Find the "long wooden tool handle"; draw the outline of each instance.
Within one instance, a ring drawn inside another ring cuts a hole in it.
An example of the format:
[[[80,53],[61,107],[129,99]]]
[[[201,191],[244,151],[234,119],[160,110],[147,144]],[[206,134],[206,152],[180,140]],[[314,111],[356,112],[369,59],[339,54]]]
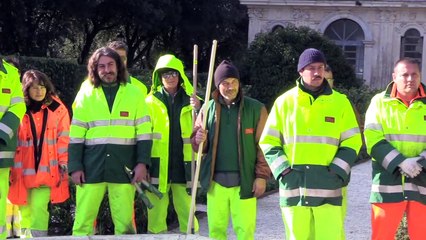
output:
[[[189,217],[188,221],[187,234],[194,232],[193,223],[194,216],[195,212],[196,198],[198,182],[201,162],[202,152],[204,146],[204,142],[200,142],[197,155],[196,168],[194,176],[192,183],[191,201],[191,205]],[[207,121],[207,107],[210,100],[211,88],[213,76],[215,58],[217,46],[217,40],[213,40],[209,69],[207,82],[206,89],[205,99],[204,103],[205,105],[202,109],[203,113],[203,117],[202,128],[205,129]]]

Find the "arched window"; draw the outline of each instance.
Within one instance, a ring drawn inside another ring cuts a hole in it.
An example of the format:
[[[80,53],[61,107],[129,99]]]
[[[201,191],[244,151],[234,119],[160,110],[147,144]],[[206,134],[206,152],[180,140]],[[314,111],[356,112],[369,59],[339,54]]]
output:
[[[356,73],[358,77],[363,78],[364,52],[364,46],[363,42],[365,38],[364,33],[362,29],[359,24],[352,20],[348,19],[340,19],[331,23],[325,30],[324,35],[330,39],[335,42],[336,45],[341,46],[343,52],[347,61],[353,66]]]
[[[284,29],[283,26],[279,25],[276,25],[272,28],[272,32],[274,32],[278,30],[283,30]]]
[[[413,29],[408,29],[405,33],[401,38],[401,48],[400,57],[408,57],[416,59],[421,63],[422,62],[423,42],[423,38],[418,30],[411,28]]]

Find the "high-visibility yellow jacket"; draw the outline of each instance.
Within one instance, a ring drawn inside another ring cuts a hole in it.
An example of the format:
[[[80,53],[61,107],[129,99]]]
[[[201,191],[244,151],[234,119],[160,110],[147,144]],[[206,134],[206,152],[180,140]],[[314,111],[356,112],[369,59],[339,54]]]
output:
[[[67,150],[69,141],[69,133],[70,121],[68,111],[64,104],[57,97],[52,97],[53,101],[49,106],[42,105],[41,110],[35,113],[27,112],[24,117],[19,129],[18,138],[18,145],[15,157],[15,163],[11,170],[11,182],[8,199],[14,204],[23,205],[27,205],[28,189],[43,186],[47,186],[51,188],[51,193],[50,195],[52,203],[58,203],[63,202],[69,198],[68,176],[64,173],[60,172],[60,165],[67,165],[68,159],[68,154]],[[37,134],[37,142],[39,143],[41,138],[44,138],[41,150],[40,161],[37,168],[34,152],[34,135],[32,131],[28,113],[33,116]],[[39,135],[42,131],[43,117],[47,113],[46,129],[43,136]]]
[[[260,140],[260,146],[275,178],[280,180],[280,206],[317,206],[325,204],[341,205],[342,196],[341,189],[347,184],[350,172],[362,143],[360,132],[352,106],[346,96],[331,89],[328,84],[324,85],[323,93],[316,98],[301,89],[299,81],[297,86],[277,98],[270,113]],[[288,168],[292,170],[282,178],[281,173]]]
[[[26,109],[18,70],[14,66],[1,59],[0,66],[0,138],[0,168],[12,167],[17,143],[17,129],[25,113]]]
[[[377,203],[399,202],[406,200],[414,200],[426,204],[426,174],[424,170],[416,178],[406,178],[401,175],[398,165],[407,158],[411,157],[415,157],[420,155],[426,157],[426,102],[425,85],[420,85],[421,96],[413,101],[408,107],[400,100],[391,94],[394,87],[394,83],[390,83],[384,92],[382,92],[373,97],[366,113],[365,128],[364,134],[368,152],[373,159],[372,166],[373,170],[372,175],[373,178],[370,198],[370,202]],[[420,162],[426,169],[426,159]]]
[[[69,173],[79,170],[83,170],[85,174],[86,183],[97,183],[101,182],[122,183],[128,183],[129,179],[124,170],[124,165],[131,169],[138,163],[142,163],[149,164],[149,158],[152,144],[151,123],[147,108],[144,100],[141,96],[139,91],[133,84],[120,84],[112,108],[111,113],[103,90],[101,86],[95,88],[92,84],[90,87],[81,88],[74,102],[73,116],[70,129],[69,160]]]
[[[193,87],[184,72],[184,68],[182,62],[173,55],[168,54],[161,57],[158,61],[155,69],[153,73],[151,90],[146,99],[151,118],[153,130],[153,143],[151,157],[151,165],[150,170],[151,182],[158,185],[159,191],[166,193],[167,185],[170,181],[168,177],[170,155],[169,148],[169,142],[174,140],[170,139],[171,125],[167,108],[165,104],[160,99],[162,85],[160,76],[157,70],[164,68],[169,68],[178,71],[181,79],[181,87],[187,99],[181,109],[179,121],[181,132],[181,137],[183,144],[183,157],[185,172],[185,177],[188,188],[192,186],[191,181],[191,171],[192,149],[190,141],[190,136],[192,132],[192,107],[189,103],[189,98],[193,93]]]

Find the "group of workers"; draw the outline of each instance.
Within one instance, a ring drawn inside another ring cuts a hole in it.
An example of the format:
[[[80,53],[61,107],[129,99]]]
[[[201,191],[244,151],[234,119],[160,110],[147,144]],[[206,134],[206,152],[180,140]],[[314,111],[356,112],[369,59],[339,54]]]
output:
[[[362,136],[354,109],[346,96],[334,90],[331,82],[326,80],[327,64],[324,53],[311,47],[301,53],[297,67],[300,76],[296,81],[296,86],[278,97],[269,112],[261,102],[243,94],[238,68],[229,60],[222,61],[214,70],[214,90],[211,100],[203,103],[185,73],[182,61],[172,54],[163,55],[158,60],[152,75],[152,85],[149,92],[143,83],[128,74],[127,67],[127,47],[122,41],[114,41],[94,52],[87,63],[87,78],[82,84],[72,106],[72,117],[56,93],[53,85],[46,74],[37,70],[29,70],[24,73],[21,82],[17,69],[3,59],[0,70],[0,238],[7,238],[6,215],[7,201],[20,207],[22,237],[47,237],[49,220],[48,203],[61,203],[69,198],[69,175],[76,188],[76,208],[72,234],[76,236],[93,235],[100,204],[107,191],[115,234],[136,234],[134,215],[135,184],[146,183],[153,184],[163,197],[147,191],[145,196],[154,206],[148,209],[148,233],[165,233],[169,230],[166,222],[170,193],[182,233],[191,226],[195,233],[200,230],[196,216],[188,227],[192,202],[190,188],[194,186],[192,159],[202,144],[203,157],[200,167],[200,186],[207,194],[207,212],[209,237],[213,239],[227,239],[229,219],[238,239],[254,239],[256,228],[256,199],[265,192],[267,179],[272,175],[279,183],[280,205],[287,239],[345,239],[344,228],[346,189],[350,179],[350,173],[362,144]],[[423,239],[422,226],[426,219],[426,173],[426,100],[425,87],[420,81],[420,65],[410,57],[398,60],[393,70],[393,79],[384,92],[377,94],[372,100],[366,114],[364,134],[368,152],[372,156],[373,181],[370,200],[372,204],[372,239],[393,239],[402,217],[406,213],[410,239]]]

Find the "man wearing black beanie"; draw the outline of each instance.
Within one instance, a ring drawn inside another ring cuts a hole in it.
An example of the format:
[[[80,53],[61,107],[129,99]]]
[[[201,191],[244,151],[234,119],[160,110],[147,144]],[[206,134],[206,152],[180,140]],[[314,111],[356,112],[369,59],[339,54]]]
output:
[[[195,124],[191,140],[194,150],[198,150],[198,145],[205,140],[203,152],[206,153],[201,165],[200,183],[203,190],[207,191],[207,210],[209,233],[209,237],[213,239],[227,239],[227,230],[230,217],[232,218],[232,224],[238,239],[253,239],[256,226],[256,198],[264,193],[266,186],[266,180],[270,175],[270,171],[258,145],[259,138],[267,117],[267,111],[264,105],[257,100],[244,96],[241,90],[240,78],[238,70],[231,62],[224,60],[217,68],[214,75],[214,82],[217,89],[213,93],[213,99],[206,104],[207,110],[207,116],[199,115]],[[203,117],[207,117],[207,125],[205,130],[201,128]]]
[[[323,52],[309,47],[300,55],[297,68],[300,76],[296,81],[297,86],[278,97],[271,110],[260,140],[260,145],[274,177],[280,182],[280,205],[286,232],[286,239],[344,239],[342,196],[342,191],[348,183],[350,171],[353,166],[362,143],[360,132],[353,108],[346,96],[333,90],[324,78],[326,62]]]

